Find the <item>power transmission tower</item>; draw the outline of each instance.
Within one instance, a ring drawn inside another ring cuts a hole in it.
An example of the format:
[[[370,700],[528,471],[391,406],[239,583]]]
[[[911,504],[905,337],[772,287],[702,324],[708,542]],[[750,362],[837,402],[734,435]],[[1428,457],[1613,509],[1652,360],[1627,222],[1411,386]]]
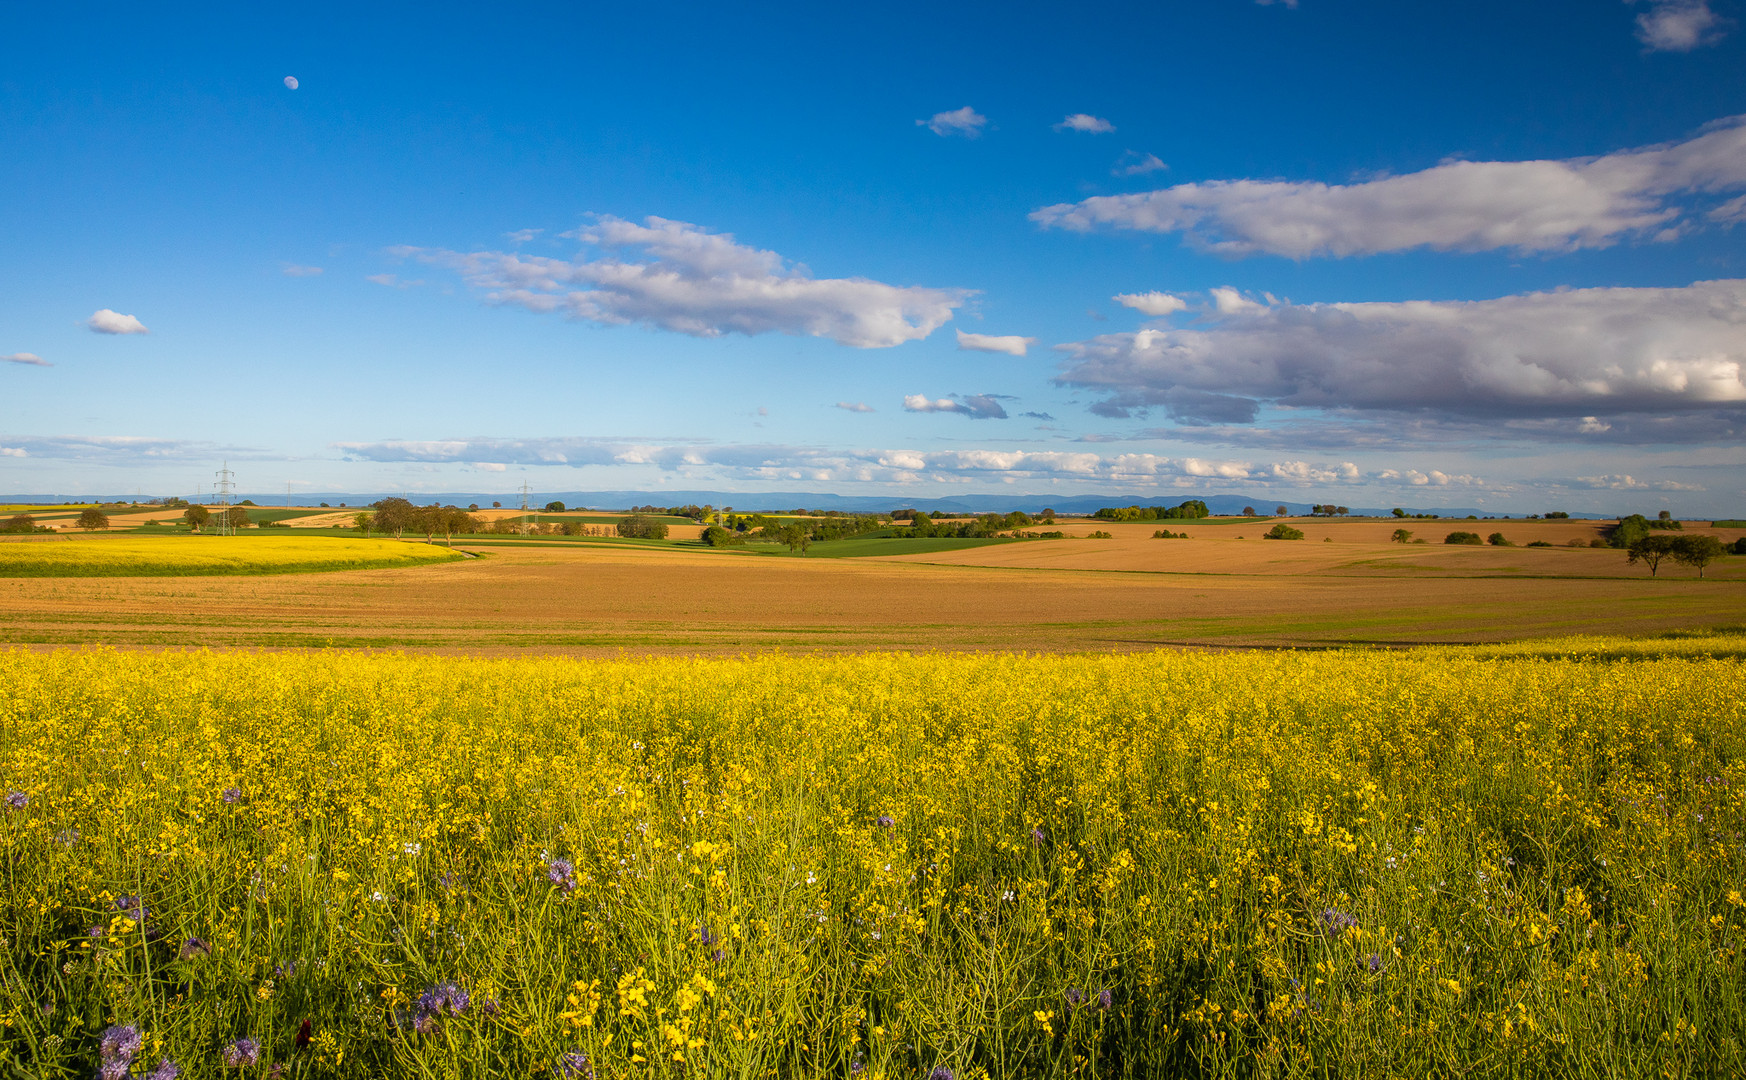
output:
[[[233,535],[234,531],[229,520],[230,496],[235,487],[233,480],[234,473],[228,469],[228,461],[216,474],[215,492],[219,501],[218,535]]]

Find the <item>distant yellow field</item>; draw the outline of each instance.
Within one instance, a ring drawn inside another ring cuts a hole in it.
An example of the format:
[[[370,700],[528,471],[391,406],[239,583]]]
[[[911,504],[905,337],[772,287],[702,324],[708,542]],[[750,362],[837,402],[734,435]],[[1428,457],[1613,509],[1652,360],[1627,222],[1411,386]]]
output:
[[[279,536],[266,537],[164,536],[91,536],[72,539],[0,543],[0,577],[82,577],[271,574],[409,566],[463,558],[449,549],[423,544],[382,539]]]

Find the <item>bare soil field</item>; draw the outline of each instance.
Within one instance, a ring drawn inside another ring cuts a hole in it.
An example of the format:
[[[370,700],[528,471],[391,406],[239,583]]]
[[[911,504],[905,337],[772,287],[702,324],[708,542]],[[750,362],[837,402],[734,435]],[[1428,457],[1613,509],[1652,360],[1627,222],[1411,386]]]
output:
[[[1629,564],[1622,550],[1565,546],[1574,540],[1585,544],[1602,536],[1603,523],[1568,521],[1329,521],[1325,519],[1281,519],[1306,533],[1304,541],[1261,540],[1273,522],[1226,522],[1208,519],[1191,522],[1091,523],[1076,520],[1054,526],[1071,539],[1030,541],[944,553],[891,556],[886,560],[944,565],[1183,574],[1231,574],[1263,577],[1304,574],[1373,577],[1476,576],[1633,578],[1650,576],[1643,566]],[[1472,532],[1484,537],[1499,531],[1516,547],[1445,545],[1442,538],[1454,531]],[[1725,558],[1705,569],[1706,578],[1746,579],[1746,559]],[[1746,529],[1712,529],[1693,522],[1685,531],[1711,533],[1731,545]],[[1667,562],[1658,571],[1661,577],[1696,576],[1694,571]],[[1426,544],[1390,542],[1396,528],[1407,528]],[[1189,539],[1157,539],[1152,535],[1159,529],[1188,534]],[[1112,534],[1110,539],[1088,539],[1095,530]],[[1534,540],[1555,544],[1549,548],[1525,547]]]
[[[1746,609],[1746,579],[1724,560],[1702,582],[1683,569],[1652,579],[1614,551],[1552,551],[1549,555],[1580,556],[1592,575],[1560,577],[1512,573],[1474,563],[1464,575],[1366,566],[1391,550],[1419,561],[1445,552],[1372,543],[1150,540],[1144,539],[1178,566],[1170,570],[943,565],[938,554],[922,560],[768,558],[735,553],[600,546],[478,548],[481,557],[439,566],[262,578],[35,579],[0,581],[0,644],[43,646],[101,643],[145,647],[355,647],[474,653],[738,653],[759,651],[962,650],[1107,651],[1175,645],[1257,646],[1499,641],[1571,633],[1645,634],[1740,624]],[[972,550],[954,558],[1085,549],[1127,542],[1081,540],[1019,544]],[[1467,548],[1446,557],[1488,559],[1545,552]],[[1295,570],[1268,569],[1262,558],[1300,558]],[[1322,566],[1328,549],[1343,550],[1345,565]]]

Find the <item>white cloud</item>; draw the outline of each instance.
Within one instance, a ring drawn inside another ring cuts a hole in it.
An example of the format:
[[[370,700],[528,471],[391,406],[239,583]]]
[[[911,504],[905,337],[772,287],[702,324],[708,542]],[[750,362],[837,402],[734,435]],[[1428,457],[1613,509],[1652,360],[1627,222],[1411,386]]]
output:
[[[841,401],[836,403],[834,407],[843,410],[855,413],[871,413],[875,411],[872,407],[863,402],[852,402]]]
[[[528,243],[541,234],[545,230],[538,228],[526,228],[506,233],[505,238],[516,244]]]
[[[0,362],[5,362],[24,365],[48,367],[54,366],[49,362],[44,360],[35,354],[24,352],[0,356]]]
[[[1058,131],[1073,131],[1087,133],[1108,133],[1116,130],[1114,125],[1106,119],[1083,113],[1069,114],[1060,122],[1052,126]]]
[[[609,325],[640,324],[701,337],[772,332],[827,337],[849,346],[878,349],[924,338],[947,321],[971,293],[965,290],[894,286],[863,278],[819,279],[773,252],[738,244],[731,234],[714,233],[695,225],[651,216],[638,224],[607,216],[571,235],[606,252],[597,258],[572,261],[502,252],[465,253],[408,247],[393,249],[391,253],[456,270],[493,303],[518,305],[537,312],[560,311],[571,317]],[[643,261],[621,258],[618,252],[640,249]]]
[[[285,276],[298,277],[320,276],[324,271],[322,267],[291,264],[284,264],[281,271]]]
[[[1036,342],[1037,338],[1014,335],[988,335],[969,333],[960,330],[956,332],[958,346],[960,350],[998,353],[1016,356],[1025,356],[1028,347]]]
[[[1262,400],[1295,407],[1409,410],[1488,416],[1584,416],[1597,425],[1606,413],[1739,408],[1746,403],[1746,280],[1721,280],[1677,288],[1609,288],[1533,293],[1482,301],[1428,301],[1261,306],[1230,292],[1201,326],[1111,334],[1059,347],[1069,358],[1060,382],[1107,393],[1092,410],[1112,417],[1159,405],[1183,421],[1238,422],[1253,418]]]
[[[1266,305],[1245,296],[1237,289],[1229,287],[1217,287],[1209,290],[1216,312],[1221,315],[1240,315],[1257,313],[1266,309]]]
[[[28,456],[27,452],[24,448],[18,447],[14,447],[0,446],[0,457],[12,457],[23,458]]]
[[[1167,169],[1168,165],[1152,153],[1141,154],[1128,149],[1111,170],[1112,175],[1121,177],[1140,175]]]
[[[365,280],[388,287],[399,289],[406,289],[426,284],[423,279],[413,280],[402,280],[394,273],[382,273],[366,276]]]
[[[1247,179],[1189,183],[1151,192],[1098,197],[1037,209],[1030,218],[1043,226],[1081,230],[1108,228],[1182,234],[1196,246],[1232,256],[1266,253],[1295,258],[1366,255],[1419,248],[1467,251],[1510,249],[1526,252],[1559,252],[1608,246],[1625,237],[1667,238],[1692,225],[1674,196],[1710,196],[1746,188],[1746,117],[1732,117],[1685,141],[1588,158],[1503,162],[1452,162],[1409,174],[1347,185]]]
[[[131,334],[144,334],[150,331],[134,316],[121,314],[106,308],[96,311],[85,323],[93,332],[112,335]]]
[[[941,412],[959,413],[974,419],[1007,419],[1008,414],[1000,403],[1002,395],[981,394],[977,395],[954,395],[950,398],[928,399],[924,394],[906,395],[902,404],[905,411],[922,413]]]
[[[1688,51],[1720,40],[1725,22],[1710,9],[1708,0],[1651,0],[1651,8],[1637,17],[1637,37],[1646,47],[1646,51]]]
[[[969,105],[958,109],[935,114],[929,119],[915,121],[916,125],[926,127],[937,135],[944,136],[956,135],[971,138],[977,138],[988,122],[987,117],[977,113]]]
[[[1145,293],[1133,294],[1118,294],[1111,298],[1122,305],[1152,317],[1164,317],[1176,312],[1187,310],[1188,306],[1186,301],[1175,295],[1158,291],[1150,291]]]
[[[1563,486],[1595,490],[1649,490],[1672,491],[1704,491],[1703,486],[1664,480],[1660,481],[1640,480],[1628,474],[1610,474],[1597,476],[1575,477]]]
[[[208,442],[133,436],[31,436],[7,435],[7,440],[17,452],[10,456],[29,456],[42,459],[79,461],[97,464],[152,464],[162,462],[206,461],[222,453],[232,460],[253,456],[256,452],[246,448],[217,446]]]
[[[1260,6],[1271,6],[1276,3],[1290,9],[1296,9],[1298,5],[1299,0],[1254,0]]]
[[[482,471],[493,472],[503,472],[507,470],[507,465],[500,462],[474,462],[473,467]]]

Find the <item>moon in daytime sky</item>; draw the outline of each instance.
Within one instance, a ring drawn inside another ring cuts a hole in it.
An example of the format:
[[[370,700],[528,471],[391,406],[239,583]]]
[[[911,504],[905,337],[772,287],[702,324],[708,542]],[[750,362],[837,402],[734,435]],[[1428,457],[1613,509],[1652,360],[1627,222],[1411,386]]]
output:
[[[290,89],[294,90],[299,87],[299,82],[297,78],[293,76],[286,76],[283,80],[285,86]]]

